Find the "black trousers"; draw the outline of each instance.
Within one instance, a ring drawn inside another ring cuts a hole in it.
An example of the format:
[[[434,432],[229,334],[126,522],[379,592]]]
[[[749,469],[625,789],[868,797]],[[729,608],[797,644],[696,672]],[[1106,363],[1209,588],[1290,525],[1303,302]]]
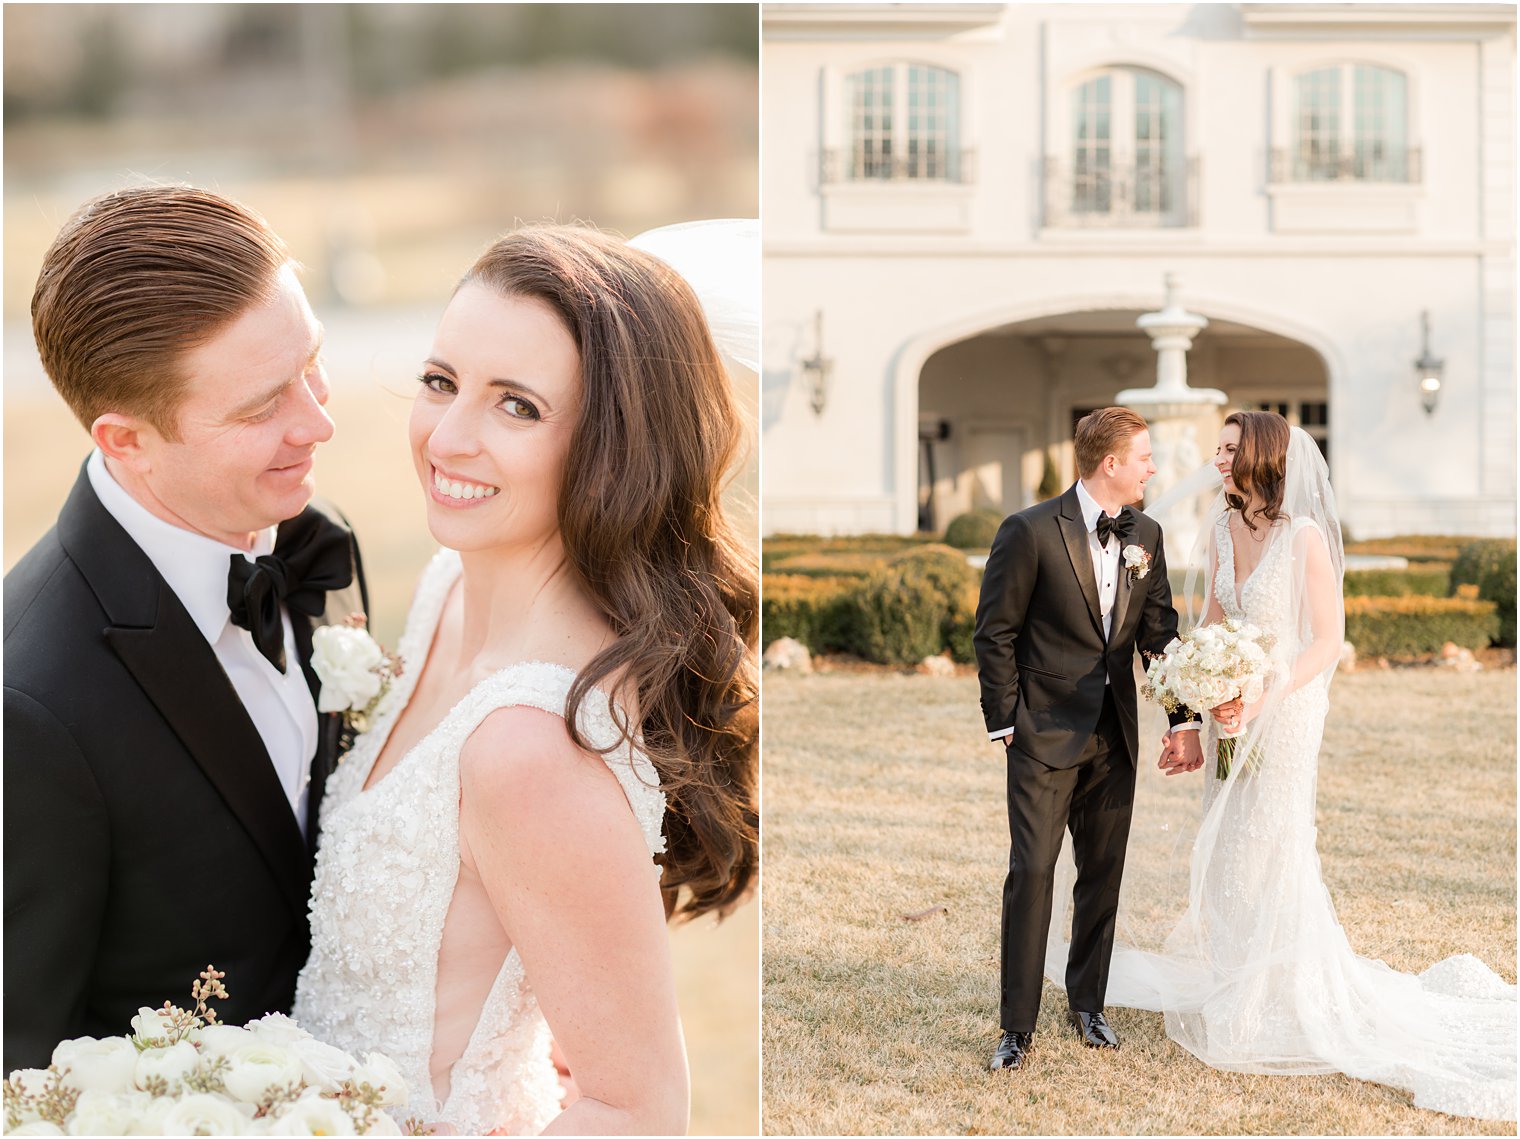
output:
[[[1011,847],[1002,909],[1000,1023],[1004,1031],[1029,1032],[1035,1029],[1041,994],[1046,943],[1052,911],[1053,877],[1064,830],[1070,829],[1077,872],[1072,937],[1065,981],[1070,1009],[1089,1012],[1102,1011],[1112,953],[1120,885],[1131,819],[1136,773],[1126,749],[1111,691],[1105,689],[1104,704],[1093,737],[1073,768],[1053,769],[1011,747],[1007,748],[1007,795]]]

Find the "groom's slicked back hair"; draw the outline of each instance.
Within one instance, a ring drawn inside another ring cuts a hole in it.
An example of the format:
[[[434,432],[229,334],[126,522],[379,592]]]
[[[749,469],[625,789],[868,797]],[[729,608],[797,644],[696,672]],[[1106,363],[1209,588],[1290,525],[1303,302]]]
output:
[[[68,219],[46,253],[32,300],[33,329],[42,363],[51,381],[87,430],[105,412],[130,414],[146,421],[169,439],[177,439],[177,413],[189,379],[181,367],[185,353],[207,342],[254,305],[273,299],[277,273],[291,259],[283,243],[258,214],[216,193],[184,185],[155,185],[111,191],[84,204]]]
[[[1083,417],[1077,424],[1074,443],[1075,460],[1079,477],[1095,472],[1106,455],[1114,454],[1122,458],[1127,454],[1129,441],[1135,435],[1148,429],[1148,424],[1140,415],[1125,407],[1109,407],[1094,411]]]

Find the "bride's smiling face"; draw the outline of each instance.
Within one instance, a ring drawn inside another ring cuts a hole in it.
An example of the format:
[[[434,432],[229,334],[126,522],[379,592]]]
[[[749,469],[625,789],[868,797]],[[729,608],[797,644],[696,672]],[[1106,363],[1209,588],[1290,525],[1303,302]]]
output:
[[[553,308],[534,298],[502,295],[478,282],[461,286],[442,316],[410,418],[409,437],[415,465],[426,495],[429,531],[444,546],[463,551],[511,546],[534,550],[558,539],[558,497],[571,438],[579,415],[581,388],[579,354],[571,334]]]
[[[1225,489],[1233,493],[1238,491],[1231,477],[1232,465],[1241,440],[1241,428],[1235,424],[1226,424],[1221,431],[1219,441],[1214,459],[1214,464],[1222,476]]]

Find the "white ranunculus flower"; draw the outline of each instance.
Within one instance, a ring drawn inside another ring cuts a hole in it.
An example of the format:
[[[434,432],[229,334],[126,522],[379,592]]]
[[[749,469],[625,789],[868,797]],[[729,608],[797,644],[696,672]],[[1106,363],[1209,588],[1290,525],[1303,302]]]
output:
[[[66,1133],[54,1123],[38,1119],[33,1119],[16,1127],[7,1129],[5,1133],[9,1135],[25,1136],[42,1135],[62,1135]]]
[[[261,1040],[257,1040],[241,1047],[227,1057],[229,1066],[222,1079],[228,1095],[242,1102],[257,1105],[266,1098],[271,1088],[282,1088],[301,1082],[304,1068],[301,1061],[290,1048]]]
[[[67,1122],[67,1132],[74,1136],[115,1135],[127,1135],[151,1099],[142,1093],[122,1094],[96,1090],[85,1090],[80,1094]]]
[[[199,1032],[197,1039],[202,1055],[208,1058],[213,1058],[227,1055],[243,1045],[253,1041],[253,1036],[243,1028],[228,1025],[214,1024],[203,1027]]]
[[[109,1037],[102,1039],[83,1037],[61,1042],[53,1051],[52,1062],[59,1072],[61,1085],[77,1091],[110,1093],[125,1092],[132,1088],[138,1056],[137,1049],[130,1040],[122,1037]]]
[[[333,1100],[324,1099],[317,1095],[311,1094],[303,1096],[283,1110],[268,1128],[268,1133],[278,1135],[353,1135],[357,1133],[352,1118]]]
[[[258,1019],[248,1022],[244,1029],[263,1042],[285,1045],[298,1040],[310,1039],[311,1035],[292,1018],[282,1013],[270,1013]]]
[[[321,681],[317,710],[324,713],[363,709],[379,694],[382,681],[377,672],[384,660],[384,653],[367,631],[343,625],[328,625],[317,628],[313,635],[312,667]]]
[[[41,1094],[45,1086],[52,1078],[52,1074],[44,1069],[29,1068],[13,1070],[8,1078],[19,1083],[24,1094],[28,1096],[36,1096]],[[40,1118],[34,1108],[23,1106],[19,1100],[14,1108],[22,1123],[30,1122]]]
[[[31,1068],[15,1069],[9,1075],[9,1079],[17,1081],[26,1095],[37,1095],[41,1093],[48,1082],[53,1078],[53,1074],[46,1069]]]
[[[166,1041],[169,1033],[169,1023],[161,1009],[155,1009],[145,1006],[140,1006],[138,1013],[132,1020],[131,1024],[137,1041],[142,1044],[150,1044],[156,1041]]]
[[[191,1093],[171,1104],[157,1119],[164,1135],[238,1135],[250,1132],[252,1120],[236,1105],[217,1095],[202,1093]]]
[[[386,1107],[398,1107],[407,1105],[409,1097],[408,1087],[398,1065],[388,1056],[382,1053],[370,1052],[365,1054],[362,1062],[354,1072],[352,1078],[356,1083],[368,1083],[377,1090],[384,1088],[381,1104]]]
[[[134,1086],[144,1090],[150,1079],[157,1077],[166,1080],[171,1093],[175,1092],[185,1077],[195,1072],[199,1065],[199,1055],[194,1046],[187,1041],[181,1041],[166,1047],[148,1047],[138,1054],[134,1067]]]
[[[325,1091],[336,1091],[341,1081],[349,1078],[354,1068],[353,1059],[341,1050],[312,1038],[293,1041],[288,1047],[300,1061],[303,1067],[303,1077],[309,1086]]]
[[[1241,642],[1237,647],[1237,651],[1242,660],[1253,664],[1266,659],[1266,654],[1257,642],[1249,640]]]

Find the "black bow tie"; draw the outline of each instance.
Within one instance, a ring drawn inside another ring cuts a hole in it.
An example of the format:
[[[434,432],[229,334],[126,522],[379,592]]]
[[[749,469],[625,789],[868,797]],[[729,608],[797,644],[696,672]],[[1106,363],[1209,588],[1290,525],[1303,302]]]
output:
[[[1127,509],[1122,509],[1118,517],[1111,517],[1101,510],[1097,520],[1096,529],[1100,546],[1106,546],[1110,535],[1118,534],[1121,546],[1129,542],[1133,536],[1134,524],[1132,513]]]
[[[287,670],[280,607],[282,602],[293,611],[315,619],[324,612],[327,592],[347,587],[353,580],[350,533],[316,510],[310,510],[280,525],[274,552],[251,561],[241,555],[231,554],[227,598],[232,623],[251,632],[256,647],[282,674]]]

